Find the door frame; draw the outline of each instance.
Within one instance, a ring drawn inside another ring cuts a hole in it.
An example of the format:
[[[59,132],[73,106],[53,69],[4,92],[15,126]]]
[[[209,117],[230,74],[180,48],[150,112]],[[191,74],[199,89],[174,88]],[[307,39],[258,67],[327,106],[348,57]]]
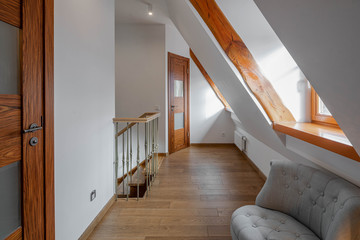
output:
[[[54,0],[0,0],[3,8],[11,10],[2,12],[0,20],[12,25],[21,29],[22,47],[22,88],[21,86],[22,105],[30,106],[22,110],[22,129],[27,129],[30,122],[36,122],[43,125],[43,130],[32,135],[26,134],[22,134],[22,143],[23,147],[22,152],[22,216],[26,211],[26,217],[22,219],[22,226],[31,226],[22,231],[23,239],[27,239],[31,240],[37,238],[51,240],[55,239],[55,216],[54,183]],[[27,147],[30,136],[37,136],[43,144],[38,146],[41,151]],[[41,183],[39,188],[34,188],[38,195],[33,194],[32,191],[36,183]],[[32,109],[29,103],[36,104],[41,107]],[[39,178],[34,175],[40,171],[43,178]],[[36,215],[40,207],[41,217]],[[40,120],[39,112],[44,117]],[[33,59],[40,59],[40,61],[33,61]],[[41,199],[36,198],[41,194]],[[36,231],[32,232],[33,226]],[[42,226],[34,226],[38,224]]]
[[[45,171],[44,175],[45,179],[45,187],[44,191],[45,195],[45,240],[55,240],[55,204],[54,167],[54,0],[44,0],[44,117],[44,151]]]
[[[185,118],[184,123],[185,133],[187,130],[186,138],[186,142],[187,142],[186,146],[189,147],[190,145],[190,58],[185,57],[169,52],[168,53],[168,82],[167,80],[168,88],[168,141],[168,148],[169,154],[176,152],[174,151],[171,139],[171,130],[172,125],[170,124],[171,122],[171,83],[170,85],[171,79],[171,58],[175,58],[179,59],[184,60],[187,62],[187,68],[188,70],[186,74],[186,82],[184,85],[184,92],[186,96],[185,98],[184,96],[185,102],[185,110],[184,108]]]

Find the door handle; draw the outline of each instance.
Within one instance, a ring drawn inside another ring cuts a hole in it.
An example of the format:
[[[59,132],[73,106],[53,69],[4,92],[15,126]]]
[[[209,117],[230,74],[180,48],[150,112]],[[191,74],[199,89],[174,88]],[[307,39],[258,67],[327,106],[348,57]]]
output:
[[[171,111],[174,111],[175,106],[173,105],[171,105]]]
[[[42,129],[42,126],[38,126],[36,123],[32,123],[29,128],[29,129],[24,130],[23,132],[26,133],[35,132]]]

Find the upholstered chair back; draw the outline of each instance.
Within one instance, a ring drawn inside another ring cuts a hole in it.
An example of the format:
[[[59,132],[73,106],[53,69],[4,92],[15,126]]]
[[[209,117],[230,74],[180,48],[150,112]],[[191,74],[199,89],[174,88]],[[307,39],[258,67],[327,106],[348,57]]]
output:
[[[360,188],[335,175],[317,169],[287,161],[273,161],[270,174],[263,188],[256,199],[256,204],[262,207],[279,211],[289,215],[293,217],[313,231],[320,239],[327,240],[360,240]]]

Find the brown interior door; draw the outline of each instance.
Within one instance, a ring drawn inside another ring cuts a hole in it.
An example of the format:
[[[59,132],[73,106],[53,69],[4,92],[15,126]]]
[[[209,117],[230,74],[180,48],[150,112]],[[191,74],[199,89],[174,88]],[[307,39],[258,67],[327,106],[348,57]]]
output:
[[[44,184],[45,180],[44,143],[44,72],[44,55],[44,2],[40,0],[27,0],[23,2],[19,0],[0,0],[0,239],[33,239],[40,240],[45,238],[45,191]]]
[[[182,149],[188,147],[190,143],[189,120],[189,59],[175,54],[170,53],[168,54],[169,82],[168,84],[169,88],[169,133],[169,152],[172,153]]]

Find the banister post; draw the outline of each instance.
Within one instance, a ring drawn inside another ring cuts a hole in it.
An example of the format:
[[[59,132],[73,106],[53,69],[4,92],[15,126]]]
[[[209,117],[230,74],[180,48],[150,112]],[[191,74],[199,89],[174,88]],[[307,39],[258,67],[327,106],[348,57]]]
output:
[[[115,194],[117,195],[118,176],[118,163],[119,159],[118,142],[118,135],[117,137],[118,129],[118,124],[116,121],[115,126]]]

